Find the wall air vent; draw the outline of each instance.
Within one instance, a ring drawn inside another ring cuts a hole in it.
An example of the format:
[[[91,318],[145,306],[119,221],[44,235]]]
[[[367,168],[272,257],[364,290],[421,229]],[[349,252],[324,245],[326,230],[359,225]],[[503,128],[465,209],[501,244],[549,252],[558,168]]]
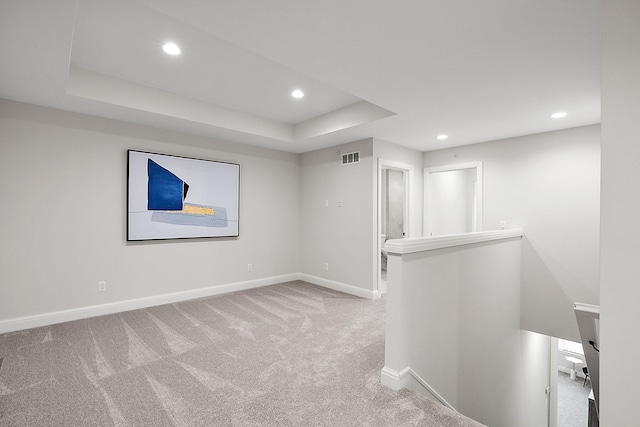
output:
[[[359,163],[360,156],[360,152],[358,152],[360,151],[342,154],[342,165],[346,165],[350,164]]]

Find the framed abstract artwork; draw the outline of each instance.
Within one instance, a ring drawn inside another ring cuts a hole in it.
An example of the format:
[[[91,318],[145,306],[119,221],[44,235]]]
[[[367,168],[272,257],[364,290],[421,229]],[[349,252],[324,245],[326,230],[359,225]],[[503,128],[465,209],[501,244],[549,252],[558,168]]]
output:
[[[128,150],[127,241],[197,238],[218,237],[239,237],[239,203],[240,169],[239,164],[197,159],[161,154]]]

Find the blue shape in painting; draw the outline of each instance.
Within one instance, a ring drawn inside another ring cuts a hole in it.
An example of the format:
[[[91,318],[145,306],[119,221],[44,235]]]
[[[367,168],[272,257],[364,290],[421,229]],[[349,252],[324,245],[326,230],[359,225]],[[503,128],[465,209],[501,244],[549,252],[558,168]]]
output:
[[[150,159],[148,159],[148,210],[157,210],[178,211],[183,209],[184,190],[189,187],[183,181],[171,172]]]

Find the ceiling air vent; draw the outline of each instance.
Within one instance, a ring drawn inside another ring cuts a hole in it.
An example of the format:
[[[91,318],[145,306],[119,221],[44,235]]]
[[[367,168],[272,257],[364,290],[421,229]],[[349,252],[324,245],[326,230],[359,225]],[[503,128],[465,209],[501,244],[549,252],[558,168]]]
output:
[[[342,165],[346,165],[350,164],[359,163],[360,156],[360,152],[358,152],[360,151],[342,154]]]

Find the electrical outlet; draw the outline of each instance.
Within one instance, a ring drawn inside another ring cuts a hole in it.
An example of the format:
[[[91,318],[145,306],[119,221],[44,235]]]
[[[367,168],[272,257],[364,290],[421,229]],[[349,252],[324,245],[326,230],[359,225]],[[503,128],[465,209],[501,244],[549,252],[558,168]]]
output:
[[[99,292],[105,292],[106,290],[106,281],[99,281],[98,284],[98,288]]]
[[[252,271],[252,264],[248,263],[250,264],[247,264],[247,271],[250,272]]]
[[[324,263],[324,270],[327,271],[329,270],[329,265],[328,263]]]

